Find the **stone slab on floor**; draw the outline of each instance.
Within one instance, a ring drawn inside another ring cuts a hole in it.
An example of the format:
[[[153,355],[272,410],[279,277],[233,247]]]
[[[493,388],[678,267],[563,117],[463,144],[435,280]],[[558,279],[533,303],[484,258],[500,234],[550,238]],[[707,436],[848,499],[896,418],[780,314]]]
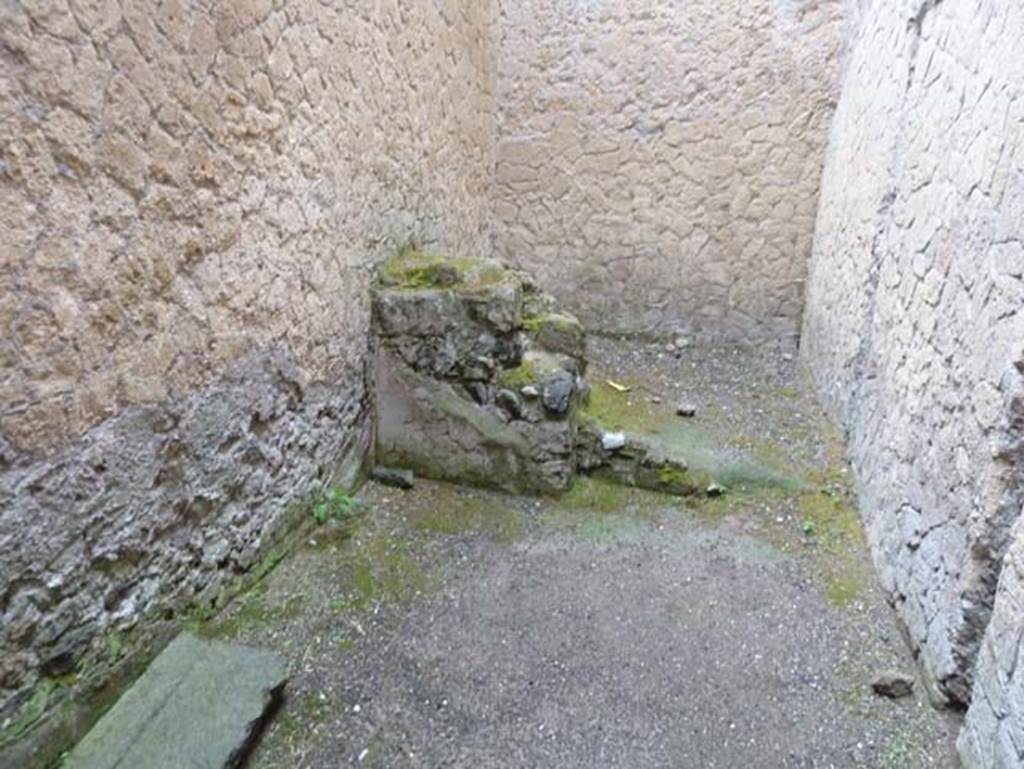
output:
[[[282,692],[287,679],[286,665],[277,654],[249,647],[208,640],[186,633],[177,637],[72,752],[64,765],[65,769],[219,769],[237,767],[265,717]]]

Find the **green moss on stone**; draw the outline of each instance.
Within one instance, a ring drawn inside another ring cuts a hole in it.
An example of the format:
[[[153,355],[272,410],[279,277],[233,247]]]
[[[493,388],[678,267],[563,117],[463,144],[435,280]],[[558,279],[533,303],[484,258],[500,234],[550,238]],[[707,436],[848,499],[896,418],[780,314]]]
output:
[[[671,466],[664,466],[658,470],[658,479],[660,484],[666,487],[683,487],[693,482],[684,470]]]
[[[503,387],[514,389],[518,389],[530,385],[535,385],[538,383],[537,370],[534,360],[524,360],[520,365],[514,368],[504,369],[499,373],[499,380]]]
[[[475,293],[508,281],[516,280],[514,274],[503,265],[495,260],[464,257],[452,257],[412,247],[405,247],[390,257],[380,266],[380,281],[388,287],[409,290],[420,290],[436,288],[449,288],[470,293]]]
[[[561,313],[547,312],[525,318],[523,323],[525,328],[528,332],[536,334],[542,332],[545,328],[549,328],[559,333],[568,334],[579,333],[583,330],[579,321],[573,316]]]
[[[14,743],[29,731],[34,724],[46,713],[48,705],[59,687],[58,683],[53,679],[46,678],[41,680],[34,688],[31,695],[10,724],[0,731],[0,747]]]
[[[454,286],[462,280],[462,274],[452,260],[446,259],[444,256],[410,248],[401,250],[383,263],[380,272],[382,281],[389,286],[408,289],[421,289]]]
[[[566,370],[567,357],[536,350],[530,350],[523,358],[518,367],[504,369],[499,372],[499,381],[502,386],[511,389],[519,389],[528,385],[539,386],[543,379],[553,373]]]

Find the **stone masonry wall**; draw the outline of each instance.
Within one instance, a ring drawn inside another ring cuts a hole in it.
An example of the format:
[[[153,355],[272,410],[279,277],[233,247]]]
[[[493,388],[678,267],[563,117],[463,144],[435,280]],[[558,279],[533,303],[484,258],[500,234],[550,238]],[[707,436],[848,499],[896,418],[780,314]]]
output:
[[[348,470],[366,452],[369,288],[374,261],[411,239],[470,254],[487,250],[493,169],[496,8],[478,0],[415,3],[296,0],[27,0],[0,4],[0,418],[0,732],[24,724],[26,709],[47,710],[44,684],[82,672],[83,660],[103,664],[101,639],[132,627],[141,617],[209,595],[227,576],[251,566],[281,526],[290,503]]]
[[[958,745],[965,769],[1013,769],[1024,765],[1024,620],[1024,517],[1019,521],[1013,544],[1004,564],[992,616],[979,657],[972,703]]]
[[[499,126],[495,212],[495,256],[529,270],[593,330],[658,335],[680,333],[717,341],[794,341],[799,331],[806,263],[810,253],[824,145],[837,91],[838,57],[842,29],[840,0],[615,0],[509,0],[500,3]]]
[[[1011,686],[1021,691],[1016,652],[1023,626],[1019,575],[1004,562],[1024,500],[1024,115],[1024,62],[1018,49],[1024,36],[1024,11],[1017,4],[967,0],[859,3],[861,24],[850,54],[829,147],[809,280],[803,355],[832,411],[849,428],[851,450],[861,486],[863,512],[879,572],[906,624],[937,700],[962,704],[986,702],[1000,715],[974,719],[980,732],[971,743],[993,751],[980,763],[964,754],[970,766],[1019,766],[1024,758],[1024,730],[1019,703],[1006,707]],[[977,675],[976,662],[995,602],[995,617]]]

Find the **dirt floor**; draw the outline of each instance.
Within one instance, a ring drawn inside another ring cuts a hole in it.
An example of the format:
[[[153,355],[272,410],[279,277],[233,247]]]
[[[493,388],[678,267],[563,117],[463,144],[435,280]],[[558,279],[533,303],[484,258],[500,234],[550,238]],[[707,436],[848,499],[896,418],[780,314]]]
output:
[[[420,481],[408,492],[368,484],[359,493],[354,518],[329,521],[205,632],[282,651],[295,670],[286,701],[249,763],[258,769],[364,767],[679,767],[683,768],[866,767],[896,769],[956,766],[953,742],[958,717],[931,709],[922,695],[891,701],[871,692],[872,678],[886,669],[914,673],[895,620],[874,580],[854,510],[840,444],[806,391],[796,363],[781,356],[706,350],[674,355],[657,346],[597,340],[591,343],[591,412],[607,426],[652,434],[726,489],[721,497],[678,499],[583,479],[562,500],[518,498]],[[698,406],[693,420],[674,415],[682,399]],[[632,388],[623,394],[607,381]]]

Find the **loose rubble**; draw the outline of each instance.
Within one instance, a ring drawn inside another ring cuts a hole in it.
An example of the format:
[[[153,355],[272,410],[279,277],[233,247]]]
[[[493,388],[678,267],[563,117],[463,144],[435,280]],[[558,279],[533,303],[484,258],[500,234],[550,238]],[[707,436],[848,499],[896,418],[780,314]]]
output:
[[[523,274],[492,260],[449,258],[406,249],[384,264],[372,295],[376,336],[377,424],[377,461],[381,466],[410,469],[424,477],[523,493],[558,493],[568,490],[579,472],[603,476],[625,484],[679,494],[699,494],[702,486],[689,478],[685,457],[667,456],[638,436],[608,432],[584,413],[588,396],[586,338],[582,325]]]
[[[901,699],[912,696],[915,682],[913,677],[904,673],[896,671],[887,671],[880,674],[872,683],[872,690],[880,696],[892,699]]]

